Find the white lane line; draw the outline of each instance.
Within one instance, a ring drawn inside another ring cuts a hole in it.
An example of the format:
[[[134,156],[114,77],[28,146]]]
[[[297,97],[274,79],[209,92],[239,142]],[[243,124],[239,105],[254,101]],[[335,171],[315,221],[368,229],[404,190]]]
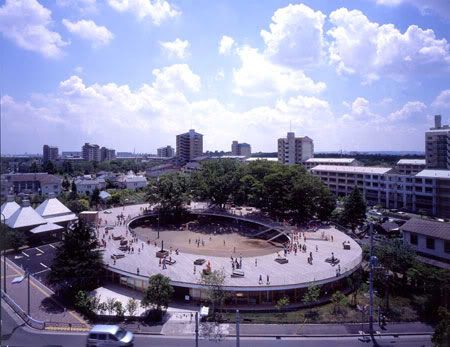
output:
[[[46,253],[40,249],[41,248],[36,247],[35,249],[42,253]]]
[[[49,268],[46,269],[42,270],[34,273],[32,274],[33,276],[44,272],[52,270]]]
[[[55,249],[57,248],[51,244],[49,244],[49,246]]]
[[[21,253],[25,255],[26,257],[30,257],[28,254],[23,251]]]
[[[48,266],[47,266],[41,262],[40,265],[41,265],[46,268],[48,269]]]

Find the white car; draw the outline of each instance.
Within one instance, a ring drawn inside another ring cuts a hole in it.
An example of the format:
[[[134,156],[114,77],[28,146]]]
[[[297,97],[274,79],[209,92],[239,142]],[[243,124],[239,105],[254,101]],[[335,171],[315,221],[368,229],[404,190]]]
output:
[[[133,347],[134,337],[132,333],[123,329],[116,325],[95,325],[91,330],[87,338],[87,347],[103,347],[109,346],[113,347],[117,346],[126,347]]]

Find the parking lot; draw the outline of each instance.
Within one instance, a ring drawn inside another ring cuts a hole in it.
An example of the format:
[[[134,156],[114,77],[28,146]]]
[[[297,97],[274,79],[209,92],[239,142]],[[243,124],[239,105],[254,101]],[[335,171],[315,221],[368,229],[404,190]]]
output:
[[[47,285],[48,285],[47,276],[50,271],[52,263],[56,253],[57,248],[60,243],[52,243],[26,249],[22,251],[8,255],[7,258],[26,271],[30,272],[35,278]]]

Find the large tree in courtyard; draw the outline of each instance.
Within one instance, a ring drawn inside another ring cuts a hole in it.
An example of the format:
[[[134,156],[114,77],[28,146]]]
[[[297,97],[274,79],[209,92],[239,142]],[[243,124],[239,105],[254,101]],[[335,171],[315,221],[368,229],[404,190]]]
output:
[[[187,175],[178,173],[164,175],[155,180],[150,181],[147,191],[147,201],[153,204],[158,204],[158,208],[163,215],[175,215],[177,216],[183,214],[185,208],[185,204],[189,203],[191,198],[189,177]]]
[[[74,294],[81,290],[91,290],[97,286],[103,266],[102,254],[93,227],[81,221],[70,227],[66,230],[63,235],[64,236],[62,244],[56,253],[56,256],[53,262],[49,278],[50,282],[69,294]]]
[[[363,223],[366,217],[366,204],[364,199],[360,192],[360,190],[355,186],[351,193],[346,198],[344,202],[344,208],[342,212],[341,219],[342,223],[350,227],[354,231],[359,226]]]
[[[174,291],[173,287],[170,284],[170,279],[162,274],[157,274],[150,277],[148,286],[145,291],[143,297],[141,301],[141,306],[144,307],[154,306],[157,312],[161,312],[162,307],[167,307],[173,295]]]

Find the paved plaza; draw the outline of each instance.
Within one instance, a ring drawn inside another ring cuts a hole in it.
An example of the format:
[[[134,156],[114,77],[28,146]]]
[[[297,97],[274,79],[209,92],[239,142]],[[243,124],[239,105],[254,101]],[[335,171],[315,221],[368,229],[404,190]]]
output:
[[[169,277],[174,285],[194,287],[199,283],[202,271],[209,261],[212,270],[223,270],[226,276],[225,283],[225,288],[231,290],[257,290],[262,287],[270,289],[285,289],[306,287],[313,282],[318,284],[334,281],[339,273],[344,276],[350,273],[359,266],[362,258],[362,251],[359,245],[352,239],[343,233],[330,226],[323,227],[314,232],[305,232],[306,242],[302,233],[299,242],[306,245],[306,252],[290,253],[286,255],[288,263],[282,265],[274,260],[279,256],[284,256],[283,250],[279,250],[256,256],[250,256],[242,251],[242,269],[244,277],[231,277],[233,272],[230,256],[240,260],[239,248],[236,253],[231,252],[226,256],[212,255],[208,250],[208,238],[202,233],[198,233],[198,237],[206,239],[205,246],[200,246],[205,252],[201,255],[181,251],[181,245],[172,244],[172,252],[168,255],[175,264],[163,266],[155,253],[161,249],[160,243],[147,243],[131,234],[127,229],[127,223],[118,224],[118,215],[123,215],[127,221],[141,214],[148,204],[122,207],[111,209],[109,214],[100,211],[101,225],[98,229],[99,240],[104,241],[104,259],[110,268],[133,274],[137,277],[145,277],[160,273]],[[116,238],[121,236],[132,245],[134,252],[126,252],[119,250],[121,240],[113,240],[112,235]],[[332,266],[326,259],[333,256],[341,261],[336,266]],[[203,266],[194,266],[194,261],[199,258],[207,259]],[[113,260],[112,255],[123,254],[123,258]],[[350,244],[350,249],[344,249],[343,242]],[[313,258],[312,264],[307,263],[311,253]],[[106,235],[104,227],[112,227]],[[179,248],[178,254],[174,251]],[[261,275],[263,282],[259,281]]]

